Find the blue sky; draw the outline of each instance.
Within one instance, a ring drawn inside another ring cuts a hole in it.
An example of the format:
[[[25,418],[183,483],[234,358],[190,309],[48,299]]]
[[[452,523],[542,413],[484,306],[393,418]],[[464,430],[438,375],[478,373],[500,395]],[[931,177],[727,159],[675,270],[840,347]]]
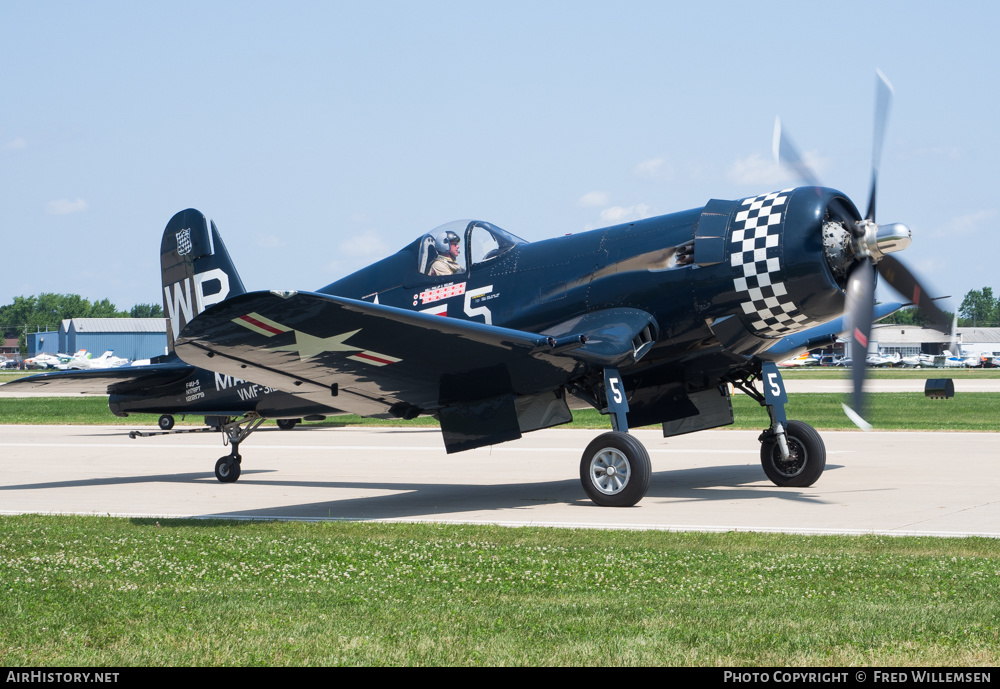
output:
[[[1000,294],[998,94],[1000,2],[961,2],[529,2],[98,2],[5,2],[0,5],[0,216],[6,259],[0,265],[0,303],[38,292],[79,293],[90,299],[109,298],[120,307],[160,301],[158,250],[163,227],[175,212],[193,206],[215,219],[249,289],[315,289],[402,247],[418,235],[455,218],[485,218],[530,241],[703,205],[711,198],[741,198],[795,184],[771,159],[772,127],[778,114],[825,184],[846,192],[863,210],[869,185],[875,69],[880,68],[896,87],[880,177],[878,220],[908,223],[915,241],[901,256],[936,295],[953,294],[952,310],[968,290],[989,286]]]

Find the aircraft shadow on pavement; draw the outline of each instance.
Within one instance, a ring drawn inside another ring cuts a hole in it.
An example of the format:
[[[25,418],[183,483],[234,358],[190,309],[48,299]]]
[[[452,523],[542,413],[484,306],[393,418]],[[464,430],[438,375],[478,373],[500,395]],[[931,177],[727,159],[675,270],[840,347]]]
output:
[[[604,508],[596,506],[584,495],[577,477],[571,476],[561,480],[538,482],[527,481],[504,484],[418,483],[387,480],[374,482],[310,480],[286,480],[269,476],[274,469],[244,469],[240,482],[229,485],[218,484],[212,472],[170,473],[61,480],[0,486],[0,492],[24,490],[73,489],[119,485],[144,485],[160,483],[217,485],[220,490],[238,491],[250,484],[255,487],[300,488],[358,491],[394,491],[383,495],[336,498],[319,502],[211,513],[201,515],[258,518],[353,519],[435,518],[440,516],[496,510],[519,510],[542,504],[565,504],[580,508],[618,513],[622,510],[639,509],[649,501],[696,502],[719,500],[756,500],[771,498],[813,504],[826,503],[813,488],[783,488],[772,485],[756,463],[653,471],[650,489],[642,502],[634,508]],[[833,464],[828,470],[842,468]]]
[[[643,502],[633,508],[609,508],[596,506],[582,492],[578,479],[574,477],[555,481],[488,485],[380,482],[371,483],[289,482],[264,480],[267,484],[338,488],[400,491],[391,494],[337,499],[326,501],[213,514],[204,516],[259,518],[350,519],[438,518],[447,515],[458,517],[463,513],[497,510],[519,510],[542,504],[560,504],[617,514],[630,509],[640,509],[644,503],[659,499],[686,502],[775,498],[805,503],[825,504],[813,488],[780,488],[767,481],[759,467],[735,465],[729,466],[654,472],[651,486]]]
[[[63,488],[78,488],[120,485],[137,485],[157,483],[189,483],[207,482],[218,483],[211,472],[187,472],[166,474],[104,477],[30,483],[13,485],[0,485],[0,491],[33,490]],[[253,471],[244,471],[243,475],[254,473],[269,473],[276,470],[261,469]]]

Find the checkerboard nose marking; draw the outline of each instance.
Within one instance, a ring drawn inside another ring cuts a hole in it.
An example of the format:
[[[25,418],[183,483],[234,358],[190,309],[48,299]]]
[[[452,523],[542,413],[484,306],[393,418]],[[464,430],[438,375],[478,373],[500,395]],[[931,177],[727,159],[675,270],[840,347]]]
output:
[[[741,305],[752,329],[765,336],[783,336],[801,329],[810,324],[810,320],[795,304],[787,291],[780,259],[781,251],[780,245],[784,211],[790,190],[785,190],[742,200],[734,221],[732,239],[731,264],[734,270],[734,288],[747,298]]]

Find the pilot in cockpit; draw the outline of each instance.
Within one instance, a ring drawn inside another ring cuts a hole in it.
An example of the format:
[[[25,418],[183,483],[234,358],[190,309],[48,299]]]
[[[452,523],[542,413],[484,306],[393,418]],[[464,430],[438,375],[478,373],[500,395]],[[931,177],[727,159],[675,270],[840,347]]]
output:
[[[455,232],[448,230],[435,236],[435,245],[438,255],[428,270],[428,276],[443,276],[464,272],[464,268],[457,261],[460,250],[460,238]]]

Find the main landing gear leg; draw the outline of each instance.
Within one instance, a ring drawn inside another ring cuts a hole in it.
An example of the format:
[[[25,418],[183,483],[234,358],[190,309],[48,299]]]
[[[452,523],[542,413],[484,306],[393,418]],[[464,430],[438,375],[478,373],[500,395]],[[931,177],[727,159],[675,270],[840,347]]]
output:
[[[239,419],[222,424],[220,430],[225,434],[224,443],[233,446],[230,454],[220,458],[215,465],[215,475],[220,482],[228,483],[237,481],[241,474],[241,456],[238,451],[240,443],[244,440],[263,423],[264,419],[253,412]]]
[[[825,445],[816,430],[804,422],[786,419],[784,404],[788,402],[781,374],[773,362],[763,362],[761,369],[761,377],[764,387],[763,397],[753,388],[737,383],[738,387],[767,408],[772,426],[760,435],[762,468],[769,479],[777,486],[806,487],[812,485],[824,473],[826,457]]]
[[[607,367],[604,371],[605,394],[613,431],[600,435],[589,444],[582,457],[580,467],[581,480],[585,493],[599,506],[632,506],[639,502],[648,490],[651,478],[651,466],[648,453],[640,442],[628,433],[627,417],[628,405],[621,378],[616,369]]]

